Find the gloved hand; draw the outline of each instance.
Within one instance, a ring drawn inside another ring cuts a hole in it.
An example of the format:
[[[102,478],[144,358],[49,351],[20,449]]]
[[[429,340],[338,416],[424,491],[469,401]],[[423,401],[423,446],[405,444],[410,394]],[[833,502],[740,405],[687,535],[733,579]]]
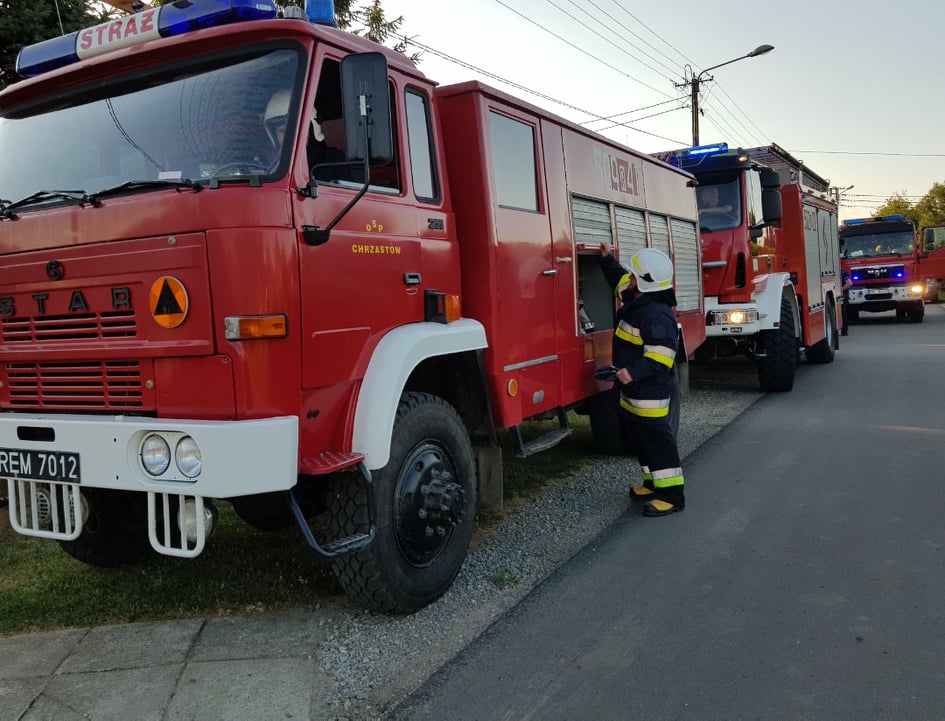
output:
[[[609,366],[597,368],[594,374],[597,380],[606,382],[615,380],[615,377],[617,370],[616,366]]]

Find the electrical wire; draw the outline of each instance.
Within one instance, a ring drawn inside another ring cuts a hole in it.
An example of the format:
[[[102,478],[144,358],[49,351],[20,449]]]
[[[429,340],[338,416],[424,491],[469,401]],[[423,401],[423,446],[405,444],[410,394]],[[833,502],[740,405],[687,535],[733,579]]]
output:
[[[393,36],[402,39],[405,44],[414,46],[419,49],[509,86],[586,115],[591,115],[598,120],[609,120],[607,118],[554,97],[505,78],[496,74],[454,57],[405,35],[399,35]],[[621,126],[637,132],[676,144],[685,144],[684,142],[634,127],[625,123],[617,123]]]
[[[587,56],[607,67],[635,82],[665,97],[669,97],[668,94],[631,75],[611,64],[599,58],[554,32],[510,6],[501,0],[494,0],[499,4],[518,16]]]

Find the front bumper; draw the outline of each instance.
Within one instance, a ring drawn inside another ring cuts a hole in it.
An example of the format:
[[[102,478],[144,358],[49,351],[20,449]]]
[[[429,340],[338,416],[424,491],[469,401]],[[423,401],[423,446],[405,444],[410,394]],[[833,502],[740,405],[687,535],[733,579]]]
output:
[[[196,548],[169,547],[157,541],[155,532],[159,516],[158,506],[166,509],[171,498],[180,503],[190,500],[202,511],[204,498],[226,498],[288,489],[296,485],[298,470],[298,417],[291,416],[245,421],[214,422],[136,417],[0,413],[0,479],[5,479],[9,497],[11,526],[21,534],[67,541],[80,536],[84,523],[81,495],[83,487],[148,493],[152,545],[159,553],[191,557],[202,551],[203,539]],[[177,466],[172,452],[168,468],[158,476],[148,473],[142,464],[141,451],[144,440],[153,434],[166,439],[171,450],[182,437],[189,436],[198,444],[202,460],[201,472],[189,479]],[[55,459],[54,473],[41,471],[46,459]],[[41,513],[44,505],[52,504],[51,513]],[[66,473],[64,459],[72,461]]]

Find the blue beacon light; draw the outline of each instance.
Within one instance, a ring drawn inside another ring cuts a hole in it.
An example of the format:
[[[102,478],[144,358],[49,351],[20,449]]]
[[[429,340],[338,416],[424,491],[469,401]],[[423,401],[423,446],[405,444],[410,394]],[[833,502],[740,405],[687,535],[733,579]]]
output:
[[[312,23],[332,26],[337,28],[337,22],[335,17],[334,0],[306,0],[305,5],[305,11],[308,18]]]
[[[248,20],[275,18],[279,12],[273,0],[190,0],[185,3],[174,3],[152,8],[62,36],[24,47],[17,57],[16,70],[21,77],[33,77],[87,58],[161,37],[170,37],[197,30]]]
[[[688,156],[706,155],[724,152],[728,150],[727,142],[718,144],[703,146],[697,146],[689,149],[684,153]]]

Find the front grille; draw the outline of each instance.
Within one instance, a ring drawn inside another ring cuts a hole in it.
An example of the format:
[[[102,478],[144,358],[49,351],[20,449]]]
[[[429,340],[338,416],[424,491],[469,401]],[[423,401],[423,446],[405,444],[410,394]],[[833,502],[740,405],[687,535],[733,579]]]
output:
[[[22,343],[64,340],[93,340],[136,337],[136,321],[133,311],[113,311],[100,313],[80,313],[65,315],[46,315],[31,317],[3,318],[2,323],[2,339],[4,343]]]
[[[148,372],[140,361],[113,361],[15,362],[4,365],[5,394],[8,398],[7,408],[13,410],[114,411],[120,412],[150,410],[154,408],[153,391],[145,389],[143,379]]]

